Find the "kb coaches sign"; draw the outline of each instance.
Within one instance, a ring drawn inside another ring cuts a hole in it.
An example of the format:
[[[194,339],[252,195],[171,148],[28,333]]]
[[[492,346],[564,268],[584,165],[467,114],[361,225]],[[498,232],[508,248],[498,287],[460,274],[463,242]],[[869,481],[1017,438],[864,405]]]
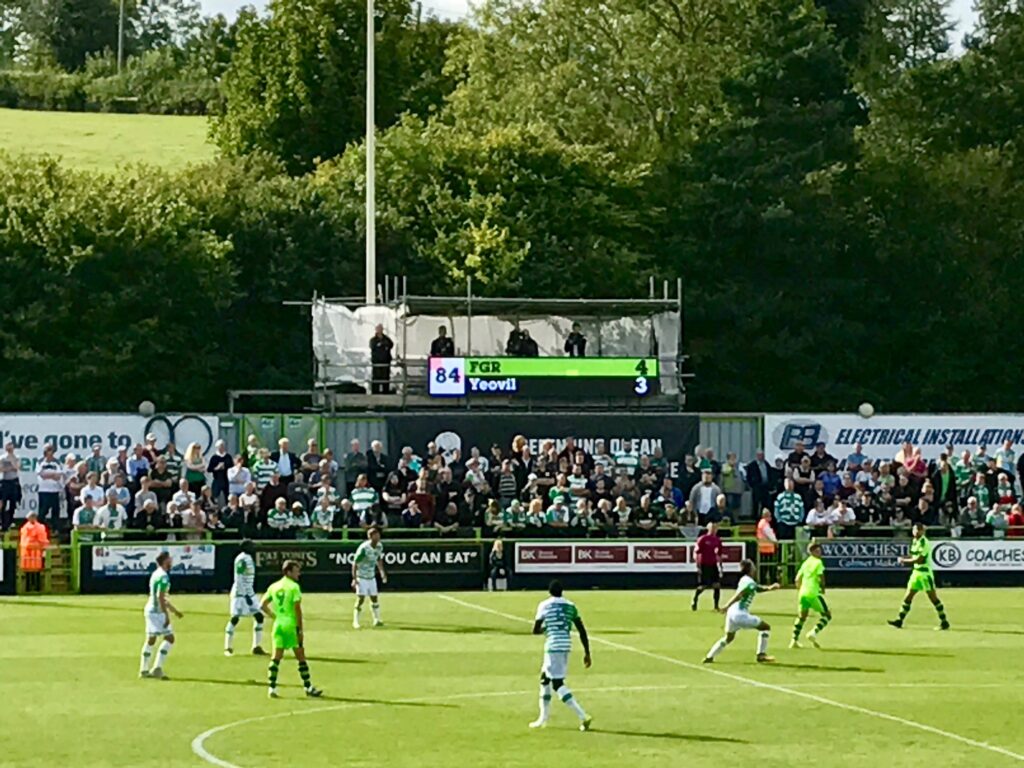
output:
[[[905,441],[921,448],[924,459],[936,459],[950,443],[958,451],[984,445],[991,447],[990,455],[1007,440],[1012,441],[1019,453],[1024,445],[1024,415],[981,414],[977,415],[883,415],[865,419],[853,414],[766,414],[764,421],[764,445],[767,453],[790,453],[798,440],[810,450],[818,442],[825,443],[827,451],[843,462],[858,443],[862,443],[864,454],[872,458],[892,459]]]
[[[1024,571],[1024,540],[988,540],[984,541],[956,540],[933,542],[932,558],[935,569],[939,571]]]

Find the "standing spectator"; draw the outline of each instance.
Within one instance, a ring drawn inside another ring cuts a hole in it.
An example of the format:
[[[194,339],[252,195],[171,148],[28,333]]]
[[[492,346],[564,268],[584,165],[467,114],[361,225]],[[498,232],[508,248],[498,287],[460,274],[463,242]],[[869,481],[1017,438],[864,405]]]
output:
[[[86,472],[87,464],[83,461],[76,464],[74,473],[66,480],[65,485],[66,506],[68,510],[73,510],[77,508],[82,492],[90,485],[89,480],[89,474]],[[104,497],[103,489],[95,485],[94,480],[92,492],[96,494],[96,501],[101,504]]]
[[[506,459],[501,462],[499,474],[497,482],[497,491],[500,504],[504,507],[511,503],[512,500],[518,497],[519,489],[518,483],[512,469],[511,462]]]
[[[36,525],[46,525],[49,520],[50,527],[56,529],[59,523],[60,509],[60,493],[64,484],[64,473],[60,463],[56,459],[54,446],[46,443],[43,450],[43,457],[37,468],[38,492],[38,518],[32,521]],[[29,535],[35,537],[35,532]],[[34,531],[35,527],[28,530]]]
[[[707,514],[706,522],[711,522],[720,523],[727,520],[731,520],[730,512],[725,494],[719,494],[716,498],[715,507]]]
[[[107,463],[106,469],[102,474],[99,482],[104,488],[108,488],[112,486],[116,477],[123,472],[116,458],[111,458]]]
[[[789,468],[799,467],[802,462],[804,457],[807,456],[803,442],[798,440],[794,443],[793,450],[788,456],[786,460],[786,466]]]
[[[505,347],[505,355],[513,357],[518,357],[522,356],[522,345],[525,332],[520,329],[519,320],[513,321],[513,327],[510,331]]]
[[[984,472],[977,472],[975,476],[975,482],[970,492],[976,498],[978,506],[983,510],[987,510],[991,505],[992,495]]]
[[[234,495],[240,497],[245,491],[245,487],[248,485],[252,478],[249,468],[245,466],[245,461],[243,455],[239,454],[234,457],[234,463],[232,467],[227,470],[228,495]]]
[[[256,492],[255,482],[250,482],[247,486],[243,495],[239,497],[238,504],[240,515],[234,515],[229,518],[229,526],[239,529],[239,534],[245,538],[251,538],[259,536],[261,528],[265,520],[265,515],[261,512],[260,499]]]
[[[745,485],[735,452],[728,452],[726,456],[726,463],[722,466],[721,483],[722,490],[725,494],[727,499],[727,505],[732,517],[736,517],[741,507],[742,497],[745,490]],[[676,507],[682,507],[681,501]]]
[[[262,448],[258,437],[254,434],[249,434],[247,438],[245,452],[246,466],[253,469],[260,456]]]
[[[958,516],[959,500],[956,475],[947,458],[942,458],[939,462],[935,472],[932,476],[931,480],[936,496],[936,503],[946,516],[950,516],[954,521]]]
[[[300,470],[301,464],[299,457],[294,453],[290,451],[290,443],[287,437],[282,437],[278,442],[278,450],[271,453],[270,458],[277,466],[281,481],[286,486],[294,481],[296,473]]]
[[[144,439],[144,451],[146,456],[150,463],[151,467],[155,465],[159,452],[156,446],[157,439],[155,433],[148,433]]]
[[[756,534],[758,542],[758,549],[762,565],[776,562],[776,555],[778,548],[778,537],[772,525],[772,513],[769,509],[763,508],[760,519],[757,525]],[[770,565],[766,574],[766,581],[775,581],[776,566]]]
[[[453,341],[447,334],[447,330],[446,326],[442,325],[438,329],[438,337],[433,340],[430,347],[430,356],[435,357],[452,357],[455,353],[455,346]]]
[[[774,469],[768,466],[763,449],[755,452],[755,459],[746,465],[745,469],[746,481],[751,489],[753,509],[759,511],[770,507],[772,484],[772,478],[771,474]]]
[[[170,501],[175,491],[176,481],[168,467],[164,456],[159,456],[150,472],[150,489],[156,494],[160,508],[165,508]]]
[[[1016,453],[1013,447],[1014,444],[1012,440],[1006,440],[1001,449],[996,451],[995,456],[997,469],[1002,472],[1007,473],[1010,477],[1012,482],[1016,472]]]
[[[171,473],[172,479],[176,485],[177,482],[181,477],[182,455],[177,452],[176,447],[173,441],[169,441],[160,455],[162,456],[166,463],[167,470]]]
[[[189,490],[194,496],[198,496],[202,488],[206,483],[206,462],[203,456],[201,446],[194,441],[187,446],[182,462],[184,471],[183,477],[187,483]]]
[[[687,500],[690,494],[695,486],[700,483],[700,471],[696,463],[695,457],[691,454],[686,454],[682,465],[679,471],[678,485],[684,496]]]
[[[805,455],[798,466],[793,468],[791,476],[794,481],[796,491],[804,499],[805,507],[809,509],[813,504],[816,476],[811,464],[811,459],[809,455]]]
[[[383,444],[378,440],[373,440],[371,444],[371,448],[367,455],[367,470],[366,475],[369,486],[379,493],[383,486],[389,473],[389,459],[383,452]],[[355,481],[349,488],[349,494],[356,485]]]
[[[524,329],[522,331],[522,339],[519,356],[524,357],[539,357],[539,348],[537,343],[531,336],[528,330]]]
[[[349,452],[343,457],[345,491],[354,487],[356,478],[361,474],[366,474],[370,475],[368,463],[368,454],[362,453],[359,439],[353,439],[350,444]]]
[[[389,475],[380,495],[385,512],[389,515],[399,516],[407,504],[407,485],[399,471],[393,471]]]
[[[835,461],[828,461],[822,471],[817,474],[816,482],[821,482],[823,493],[827,503],[831,503],[837,495],[842,484],[842,480],[836,471]]]
[[[1001,472],[998,476],[997,484],[993,500],[993,504],[1000,507],[1004,512],[1008,512],[1010,508],[1015,504],[1017,500],[1010,476]]]
[[[22,526],[19,533],[19,568],[25,575],[25,587],[28,592],[42,592],[42,573],[44,566],[44,552],[49,545],[50,541],[46,526],[38,520],[38,511],[30,509],[27,513],[27,520]],[[44,449],[44,461],[47,448],[52,458],[53,446],[47,445]],[[51,492],[57,497],[59,506],[59,489]]]
[[[22,492],[19,478],[20,466],[20,460],[15,451],[13,442],[8,441],[5,445],[5,452],[0,458],[0,533],[5,532],[12,526],[16,510],[22,499]]]
[[[278,465],[270,457],[269,449],[265,448],[260,448],[258,456],[252,468],[252,472],[257,488],[261,491],[269,483],[270,479],[274,474],[279,472]]]
[[[577,322],[572,323],[572,331],[567,337],[564,344],[564,349],[569,357],[585,357],[587,340],[581,330],[581,325]]]
[[[713,481],[713,471],[710,467],[701,471],[701,482],[692,489],[689,501],[697,515],[700,524],[704,525],[708,516],[715,509],[717,496],[721,494],[721,489]]]
[[[151,464],[149,459],[142,444],[136,444],[133,450],[133,454],[129,459],[127,463],[126,472],[129,486],[132,492],[137,492],[140,486],[140,482],[143,477],[147,477],[151,469]]]
[[[820,473],[825,470],[829,462],[836,464],[837,460],[827,452],[825,442],[819,442],[815,444],[815,449],[811,456],[811,467],[816,473]]]
[[[307,440],[306,451],[299,457],[301,466],[300,467],[303,474],[308,478],[315,472],[319,470],[321,458],[323,458],[316,439],[311,438]]]
[[[787,477],[784,481],[783,490],[775,500],[774,509],[775,527],[778,538],[783,541],[790,541],[794,539],[795,530],[803,521],[805,514],[805,506],[803,498],[796,492],[793,477]]]
[[[847,456],[845,470],[855,474],[860,470],[868,458],[863,452],[863,448],[862,443],[857,442],[854,447],[854,451]]]
[[[275,471],[271,476],[269,482],[260,490],[260,508],[263,510],[269,510],[273,508],[279,499],[286,503],[287,495],[287,488],[280,481],[280,475]]]
[[[98,478],[106,470],[106,461],[101,452],[102,445],[93,445],[90,457],[86,460],[87,472],[95,472]]]
[[[379,495],[375,488],[370,485],[367,475],[360,475],[356,480],[355,486],[350,492],[349,497],[353,506],[353,512],[361,521],[368,519],[366,513],[371,512],[379,503]]]
[[[297,501],[307,510],[311,509],[312,503],[311,489],[302,472],[298,472],[295,476],[295,480],[287,487],[287,499],[290,505],[294,505]]]
[[[215,444],[215,451],[211,456],[205,470],[212,476],[212,495],[219,505],[224,505],[227,497],[230,493],[228,475],[233,466],[233,457],[227,452],[225,441],[218,439]]]
[[[386,335],[382,324],[377,324],[374,335],[369,342],[372,372],[371,379],[371,394],[390,394],[390,367],[392,360],[393,341]]]

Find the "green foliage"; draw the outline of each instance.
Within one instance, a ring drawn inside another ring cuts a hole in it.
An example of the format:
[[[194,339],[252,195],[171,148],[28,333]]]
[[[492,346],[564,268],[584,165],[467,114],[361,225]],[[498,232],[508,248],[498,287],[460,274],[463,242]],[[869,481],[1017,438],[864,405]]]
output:
[[[30,60],[36,65],[53,64],[67,71],[74,71],[83,67],[89,55],[117,48],[118,0],[22,0],[19,28],[28,39]]]
[[[267,18],[250,17],[238,29],[237,47],[224,78],[224,108],[213,127],[218,146],[230,154],[240,155],[260,149],[281,158],[292,172],[300,172],[341,153],[347,144],[365,135],[365,4],[354,0],[272,0]],[[382,0],[376,4],[376,125],[389,126],[405,111],[424,115],[436,106],[447,91],[441,68],[448,31],[439,21],[420,23],[410,15],[410,0]],[[417,64],[429,66],[424,73]]]

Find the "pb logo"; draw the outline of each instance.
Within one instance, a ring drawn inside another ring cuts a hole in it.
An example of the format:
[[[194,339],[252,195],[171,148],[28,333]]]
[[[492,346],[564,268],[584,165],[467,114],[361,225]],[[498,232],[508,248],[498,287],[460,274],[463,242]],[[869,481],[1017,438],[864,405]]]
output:
[[[782,433],[778,440],[779,448],[783,450],[793,450],[797,442],[801,442],[806,446],[811,446],[819,442],[828,442],[823,434],[824,430],[820,424],[814,423],[801,424],[792,422],[788,422],[783,426]]]
[[[942,543],[935,547],[933,551],[933,559],[936,565],[946,568],[953,568],[961,561],[962,555],[957,545],[950,543]]]

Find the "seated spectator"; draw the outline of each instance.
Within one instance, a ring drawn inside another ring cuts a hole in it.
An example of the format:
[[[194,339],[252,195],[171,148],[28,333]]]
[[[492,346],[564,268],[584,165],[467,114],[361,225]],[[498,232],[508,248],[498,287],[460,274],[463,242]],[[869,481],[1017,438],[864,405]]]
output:
[[[681,518],[677,507],[671,503],[666,503],[659,518],[658,530],[670,533],[675,533],[679,531],[681,526]]]
[[[588,497],[595,505],[598,501],[605,500],[611,502],[615,495],[615,482],[611,475],[606,474],[604,467],[599,464],[595,466],[593,474],[587,484]]]
[[[494,532],[502,530],[504,526],[503,515],[503,511],[495,500],[488,501],[484,515],[484,526]],[[517,510],[519,507],[518,503],[514,505],[510,505],[510,510],[514,506]]]
[[[912,456],[903,464],[912,477],[918,480],[927,477],[927,464],[923,458],[920,447],[914,449]]]
[[[125,474],[118,474],[114,480],[114,485],[108,490],[108,494],[113,493],[115,494],[118,504],[122,506],[127,511],[132,509],[132,495],[131,491],[127,486]]]
[[[189,491],[188,482],[184,479],[179,480],[178,491],[174,493],[170,504],[179,515],[183,515],[195,500],[195,496]]]
[[[889,525],[898,531],[904,531],[908,530],[912,527],[913,523],[906,515],[906,514],[902,508],[896,508],[890,519]]]
[[[99,476],[94,472],[88,472],[86,476],[86,485],[80,490],[79,497],[79,501],[83,503],[87,497],[91,499],[95,505],[102,505],[106,498],[106,494],[104,490],[98,483]]]
[[[555,483],[548,493],[549,502],[553,503],[557,500],[561,500],[563,505],[567,505],[572,500],[572,494],[565,474],[561,473],[557,475]]]
[[[100,530],[97,520],[97,511],[96,504],[91,495],[81,497],[81,505],[76,508],[73,513],[72,520],[73,529],[77,532],[84,533],[94,532]],[[82,540],[89,541],[93,538],[83,538]]]
[[[550,505],[544,518],[544,523],[548,526],[555,529],[566,529],[569,523],[570,515],[569,511],[565,504],[562,497],[557,497]],[[531,507],[531,515],[533,512],[534,507]]]
[[[859,524],[856,515],[853,509],[849,507],[845,501],[837,498],[832,507],[827,514],[835,520],[834,525],[845,527],[855,527]]]
[[[673,481],[666,476],[653,499],[654,502],[662,506],[671,504],[678,509],[683,506],[684,500],[681,491],[673,486]],[[729,496],[726,494],[727,502]],[[738,503],[736,508],[738,510]]]
[[[219,516],[220,506],[214,497],[212,486],[204,485],[200,490],[197,501],[205,515],[209,517],[210,512],[217,511]]]
[[[999,472],[994,500],[994,504],[998,506],[1006,513],[1017,501],[1015,492],[1009,476],[1006,472]]]
[[[439,509],[436,505],[435,498],[425,477],[418,479],[408,497],[410,501],[415,500],[422,513],[424,524],[429,526],[433,524],[436,514]]]
[[[970,490],[970,494],[976,498],[978,506],[983,510],[991,507],[992,501],[992,495],[984,472],[976,472],[974,479],[974,483]]]
[[[632,518],[632,509],[627,503],[625,497],[620,496],[615,500],[615,505],[611,510],[609,516],[611,523],[615,525],[622,530],[626,530]]]
[[[843,500],[849,502],[856,492],[853,474],[847,471],[841,474],[841,483],[834,496]]]
[[[814,528],[826,528],[836,523],[837,519],[834,513],[826,509],[824,503],[824,499],[818,499],[815,503],[814,507],[809,511],[805,520],[805,524],[809,527]]]
[[[434,516],[433,523],[434,527],[441,536],[449,536],[457,534],[459,527],[459,523],[457,506],[452,502],[444,507],[437,510]]]
[[[107,463],[107,465],[99,480],[100,485],[107,489],[113,486],[116,475],[122,474],[122,470],[118,462],[117,458],[111,458]],[[74,458],[69,455],[69,459]]]
[[[571,512],[569,520],[569,527],[574,529],[581,535],[585,535],[590,527],[590,521],[591,517],[589,499],[581,498],[577,500],[574,508]]]
[[[878,476],[873,478],[876,487],[880,489],[884,488],[889,490],[890,492],[894,489],[896,482],[895,476],[892,472],[892,467],[890,463],[886,462],[882,462],[878,467]]]
[[[730,513],[727,504],[727,499],[725,495],[721,493],[716,497],[715,506],[706,516],[706,522],[713,522],[721,524],[722,522],[731,520]]]
[[[586,497],[588,492],[587,489],[588,478],[584,471],[582,464],[574,464],[573,470],[566,479],[571,498],[574,499],[581,497]]]
[[[309,516],[301,502],[295,501],[291,506],[291,514],[290,527],[291,533],[294,538],[305,538],[307,532],[311,525]]]
[[[461,498],[461,490],[459,485],[454,482],[451,470],[447,467],[442,467],[438,472],[436,478],[436,482],[434,486],[435,508],[438,508],[449,503],[455,503],[459,505]]]
[[[1012,538],[1024,538],[1024,507],[1019,503],[1015,503],[1011,508],[1010,512],[1007,518],[1008,527],[1007,532],[1007,537]]]
[[[108,493],[106,504],[98,509],[95,523],[97,527],[106,531],[119,531],[125,529],[127,522],[127,516],[125,508],[119,503],[117,494],[112,490]]]
[[[291,525],[292,516],[287,507],[287,500],[282,494],[275,499],[268,515],[267,524],[275,538],[287,538],[287,532]]]
[[[177,487],[176,479],[168,467],[165,456],[159,456],[149,474],[150,482],[150,488],[156,495],[160,506],[164,507],[170,502]]]
[[[658,526],[658,514],[654,508],[652,502],[651,494],[646,493],[641,496],[639,506],[634,510],[631,521],[633,533],[646,534],[651,532]],[[725,498],[723,493],[722,498],[724,503]]]
[[[423,514],[415,500],[410,500],[407,507],[401,513],[402,527],[412,529],[417,529],[421,527],[423,523]]]
[[[875,480],[877,476],[877,471],[872,460],[868,459],[863,462],[860,470],[854,475],[854,481],[855,485],[862,484],[869,489],[873,490],[875,486]]]
[[[997,505],[992,507],[986,516],[986,522],[991,529],[993,538],[997,539],[1001,539],[1005,538],[1009,522],[1006,514],[1002,507]]]
[[[850,473],[855,474],[861,470],[863,466],[869,459],[863,452],[863,444],[859,442],[855,444],[853,452],[847,456],[845,469]]]
[[[248,518],[249,515],[254,515],[256,519],[260,519],[260,513],[262,509],[260,502],[260,498],[257,492],[255,481],[250,481],[246,486],[244,493],[239,498],[239,504]]]
[[[500,507],[495,500],[489,500],[484,496],[480,495],[470,486],[465,489],[459,503],[459,519],[472,526],[482,525],[487,518],[491,504],[497,506],[500,517]]]
[[[310,488],[305,479],[305,473],[300,471],[296,473],[293,482],[288,485],[286,497],[289,503],[293,505],[297,503],[301,504],[304,510],[309,510],[312,506],[312,500]]]
[[[244,465],[244,458],[240,453],[234,457],[234,465],[227,470],[228,494],[233,494],[240,497],[245,492],[245,488],[252,479],[251,471]]]
[[[609,474],[614,474],[615,463],[614,458],[607,452],[606,443],[602,438],[595,442],[595,447],[593,455],[593,460],[595,467],[599,466],[603,467],[604,471]]]
[[[598,532],[604,535],[608,535],[613,532],[615,525],[615,520],[612,510],[612,502],[607,499],[599,500],[590,517],[590,522],[591,530]],[[628,513],[626,518],[628,521]]]
[[[199,534],[205,529],[206,521],[206,515],[203,509],[202,503],[198,500],[193,500],[187,509],[182,512],[182,528],[192,534],[189,538],[199,538]]]
[[[313,538],[325,539],[329,538],[334,528],[338,513],[338,508],[332,504],[330,500],[324,496],[321,496],[313,510],[311,518],[311,534]]]
[[[390,515],[402,515],[402,510],[406,508],[407,504],[407,487],[401,474],[397,470],[391,472],[388,476],[381,493],[381,502],[386,512]]]
[[[146,499],[136,511],[134,522],[134,528],[152,536],[156,536],[158,531],[168,528],[166,516],[159,510],[158,504],[155,499]]]
[[[327,476],[321,478],[321,482],[315,489],[315,497],[317,501],[322,498],[328,498],[333,505],[339,505],[341,500],[341,496],[331,482]]]
[[[633,474],[633,478],[635,481],[638,489],[641,494],[651,492],[661,484],[661,474],[657,468],[651,463],[650,458],[646,455],[642,455]]]

